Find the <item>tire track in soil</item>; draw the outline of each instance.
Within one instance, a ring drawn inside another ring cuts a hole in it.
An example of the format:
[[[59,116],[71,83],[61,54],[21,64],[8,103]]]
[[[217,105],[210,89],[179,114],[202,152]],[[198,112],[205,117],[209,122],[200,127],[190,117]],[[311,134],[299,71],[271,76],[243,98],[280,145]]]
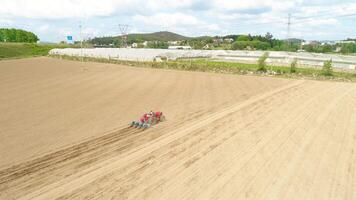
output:
[[[53,153],[47,155],[28,162],[22,163],[18,165],[13,166],[4,170],[0,171],[0,185],[14,180],[26,175],[29,175],[40,170],[46,170],[49,166],[68,160],[73,159],[84,154],[87,154],[93,151],[98,147],[108,145],[115,142],[121,140],[131,134],[139,133],[137,129],[133,129],[129,132],[129,128],[124,128],[119,130],[95,139],[87,141]]]
[[[104,153],[106,148],[113,145],[118,145],[114,150],[118,154],[129,148],[131,143],[123,144],[143,132],[141,130],[126,128],[121,129],[98,138],[95,138],[87,141],[61,150],[21,164],[13,166],[4,170],[0,171],[0,193],[6,190],[13,190],[20,191],[25,188],[29,189],[33,187],[29,187],[33,181],[33,179],[38,180],[43,183],[33,188],[36,188],[46,184],[53,179],[58,179],[59,175],[63,177],[67,176],[76,171],[80,171],[85,167],[90,166],[89,163],[97,162],[101,160],[105,159]],[[62,169],[68,167],[73,169],[68,171]],[[62,175],[61,172],[68,172]],[[86,165],[85,165],[81,162],[86,162]]]
[[[58,197],[58,195],[63,195],[63,192],[68,193],[83,185],[78,183],[89,183],[114,170],[122,163],[129,162],[136,159],[137,155],[145,155],[157,149],[161,146],[177,139],[183,134],[187,132],[191,132],[227,115],[252,104],[267,97],[288,89],[293,88],[305,82],[303,81],[298,81],[257,96],[248,100],[218,111],[212,114],[203,116],[203,119],[197,120],[197,122],[187,124],[162,136],[157,139],[144,144],[141,148],[136,148],[134,152],[128,153],[124,156],[117,156],[98,164],[98,166],[93,166],[87,169],[72,175],[52,184],[47,185],[39,190],[32,193],[29,193],[23,197],[24,199],[31,198],[47,199],[49,198]]]
[[[0,193],[7,191],[7,193],[15,195],[17,197],[42,187],[47,184],[55,182],[72,174],[88,168],[96,163],[99,163],[113,156],[117,156],[141,145],[151,140],[153,140],[165,134],[160,132],[155,132],[154,128],[145,130],[126,127],[127,128],[120,128],[101,137],[90,139],[86,141],[69,147],[46,155],[33,160],[16,165],[0,171]],[[212,111],[210,110],[202,110],[189,114],[189,118],[184,117],[189,121],[202,116]],[[177,119],[183,123],[175,123],[175,125],[170,127],[170,129],[174,129],[183,125],[184,119]],[[157,124],[163,126],[165,124]]]
[[[206,154],[219,147],[224,143],[232,139],[239,131],[235,131],[233,127],[241,127],[235,124],[230,127],[226,120],[220,119],[218,125],[212,126],[214,127],[209,126],[209,131],[211,135],[207,135],[203,136],[202,140],[206,140],[207,144],[202,144],[201,149],[194,154],[188,155],[182,155],[182,157],[177,159],[175,164],[171,163],[171,165],[167,165],[167,169],[171,170],[171,174],[176,174],[177,177],[182,173],[186,173],[183,166],[185,165],[180,166],[180,163],[186,160],[188,165],[184,167],[188,167],[199,160],[199,159],[204,158]],[[262,111],[262,113],[258,113],[258,118],[252,121],[260,121],[260,117],[265,117],[265,115],[269,115],[270,111],[268,109],[266,110],[259,105],[265,105],[271,103],[273,101],[277,100],[277,104],[283,102],[278,102],[279,98],[279,94],[272,97],[262,101],[257,103],[260,104],[255,107]],[[139,196],[135,196],[131,199],[142,199],[142,193],[135,188],[134,194]],[[183,180],[179,180],[180,185],[186,185],[188,182],[189,176],[180,176],[185,178]],[[215,136],[219,139],[216,143],[214,138],[209,138],[214,135],[215,135],[215,131],[216,132],[220,133]],[[205,184],[215,182],[210,180],[205,180],[204,183],[198,184],[203,186]],[[226,167],[231,165],[231,163],[226,163],[222,166]],[[241,152],[235,157],[237,158],[243,156]],[[153,184],[151,180],[150,182],[153,187],[157,187],[157,184]],[[248,128],[252,124],[244,126],[244,130]],[[282,96],[287,97],[289,95],[284,93],[280,95]],[[166,178],[166,185],[168,181],[169,182],[174,181],[173,178],[171,181]],[[224,170],[218,170],[220,171],[228,171],[228,167]],[[211,174],[207,174],[204,178],[209,177]],[[168,184],[173,188],[174,183]],[[227,135],[227,137],[222,137],[221,134]],[[189,144],[181,144],[186,147]],[[163,174],[169,173],[166,171],[161,173]],[[201,130],[201,132],[205,132],[207,130]],[[212,174],[212,179],[216,174]],[[186,148],[195,148],[193,146]],[[161,161],[162,157],[159,157],[160,161]],[[145,175],[144,179],[148,178]],[[291,96],[293,93],[289,92]],[[207,149],[203,150],[205,146]],[[185,159],[191,157],[192,159]],[[140,185],[139,182],[135,184]],[[207,139],[204,137],[210,137]],[[254,145],[250,146],[254,148]],[[172,167],[176,165],[178,167]],[[151,198],[155,200],[155,197]],[[188,198],[186,199],[191,199],[192,197]],[[234,174],[232,173],[226,173],[229,174]],[[160,178],[162,177],[164,175],[161,175]],[[166,191],[165,193],[170,194]],[[270,100],[274,98],[275,100]],[[240,136],[241,133],[237,135]],[[148,187],[146,184],[145,187]],[[148,189],[146,188],[145,191]],[[152,187],[151,190],[153,191]],[[129,195],[132,196],[132,194]],[[244,152],[247,153],[249,152]],[[191,173],[194,174],[196,173]]]

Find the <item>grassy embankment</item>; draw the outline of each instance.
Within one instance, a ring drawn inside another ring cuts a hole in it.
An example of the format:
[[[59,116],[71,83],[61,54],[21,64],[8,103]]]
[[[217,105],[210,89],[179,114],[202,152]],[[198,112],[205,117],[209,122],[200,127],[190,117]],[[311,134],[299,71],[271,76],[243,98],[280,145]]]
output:
[[[75,48],[76,46],[71,45],[71,46],[64,44],[46,44],[26,43],[8,43],[0,42],[0,60],[3,59],[25,58],[29,57],[42,56],[46,56],[51,49],[56,48],[66,48],[70,47]]]
[[[247,64],[231,62],[215,61],[204,59],[183,60],[160,62],[145,62],[127,61],[110,59],[102,58],[92,58],[86,57],[82,59],[87,63],[87,61],[128,65],[130,66],[155,68],[170,69],[192,71],[211,72],[248,75],[252,75],[271,76],[288,78],[303,79],[323,80],[344,81],[351,81],[356,82],[356,69],[354,72],[350,71],[348,72],[336,71],[332,72],[332,76],[327,76],[323,75],[322,69],[316,68],[297,68],[295,73],[290,73],[290,66],[267,66],[267,72],[258,72],[258,64]],[[77,60],[77,61],[81,60],[81,57],[64,56],[52,55],[52,57],[63,58],[61,59]]]

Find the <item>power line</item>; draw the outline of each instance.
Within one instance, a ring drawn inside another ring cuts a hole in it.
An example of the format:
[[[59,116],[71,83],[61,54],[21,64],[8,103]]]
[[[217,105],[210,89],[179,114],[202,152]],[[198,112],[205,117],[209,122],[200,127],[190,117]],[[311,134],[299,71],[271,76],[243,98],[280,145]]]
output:
[[[125,24],[120,24],[118,25],[121,33],[122,45],[125,49],[127,46],[127,36],[129,25]]]
[[[306,20],[297,20],[293,23],[296,24],[303,23],[317,20],[329,18],[338,18],[351,17],[356,16],[356,13],[352,13],[354,14],[350,14],[334,15],[321,15],[324,16],[324,17],[316,19],[314,19],[321,16],[316,16],[312,18],[313,17],[307,18],[303,18]]]
[[[287,31],[287,38],[288,44],[290,47],[290,33],[291,19],[291,13],[289,13],[288,16]]]
[[[298,18],[298,15],[294,15],[297,16],[293,18],[296,20],[303,19],[314,18],[323,16],[327,16],[333,14],[338,14],[337,10],[338,11],[340,11],[340,8],[336,8],[338,9],[326,10],[328,11],[319,12],[315,15],[303,16],[299,16]]]
[[[322,12],[316,15],[307,16],[299,17],[291,17],[293,20],[293,24],[298,23],[302,23],[307,22],[313,20],[315,20],[315,18],[324,17],[342,18],[345,17],[351,17],[356,15],[356,13],[348,14],[339,14],[336,12],[340,9],[335,9],[331,11],[330,10],[326,12]],[[268,22],[251,23],[247,24],[233,25],[233,27],[246,27],[263,25],[282,24],[286,24],[286,22],[282,20],[279,20],[275,19],[277,20],[272,20]],[[339,15],[334,15],[337,14]]]

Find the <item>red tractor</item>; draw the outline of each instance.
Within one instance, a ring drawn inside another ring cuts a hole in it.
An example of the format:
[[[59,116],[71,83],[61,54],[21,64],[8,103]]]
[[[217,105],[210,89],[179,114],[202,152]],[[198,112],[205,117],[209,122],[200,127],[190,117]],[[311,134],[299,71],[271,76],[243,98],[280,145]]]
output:
[[[132,127],[138,128],[142,128],[144,129],[148,128],[153,125],[163,121],[165,120],[165,117],[162,112],[156,112],[150,111],[149,113],[145,113],[138,121],[132,121],[131,126]]]

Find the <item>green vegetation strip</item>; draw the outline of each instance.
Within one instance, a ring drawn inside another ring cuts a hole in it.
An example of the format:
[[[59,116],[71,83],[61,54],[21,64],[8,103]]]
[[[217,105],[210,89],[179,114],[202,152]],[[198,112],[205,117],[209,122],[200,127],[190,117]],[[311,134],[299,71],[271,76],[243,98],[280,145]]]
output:
[[[294,68],[295,72],[293,73],[290,72],[291,68],[286,66],[266,66],[266,71],[258,71],[259,67],[258,64],[247,64],[231,62],[215,61],[207,59],[203,59],[181,60],[174,61],[154,62],[126,61],[113,59],[84,57],[83,58],[63,55],[51,55],[51,57],[79,61],[83,60],[85,62],[96,62],[118,64],[139,67],[155,68],[180,70],[191,71],[209,72],[222,73],[235,74],[248,75],[271,76],[287,78],[304,79],[321,80],[344,81],[351,82],[356,82],[356,72],[334,72],[330,75],[325,75],[325,73],[322,69],[310,68]]]
[[[51,49],[56,48],[66,48],[70,47],[74,48],[74,46],[65,45],[57,44],[46,44],[26,43],[8,43],[0,42],[0,60],[3,59],[23,58],[39,56],[46,56]]]

